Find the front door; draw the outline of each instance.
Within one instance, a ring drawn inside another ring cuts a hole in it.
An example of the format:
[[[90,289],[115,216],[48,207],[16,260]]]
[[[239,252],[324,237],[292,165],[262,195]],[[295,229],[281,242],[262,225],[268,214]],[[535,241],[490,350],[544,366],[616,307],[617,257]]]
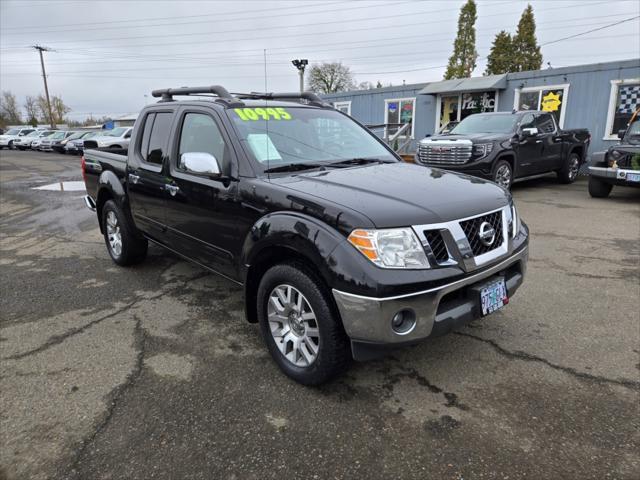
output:
[[[515,176],[519,178],[535,174],[539,172],[544,162],[543,155],[543,141],[539,134],[526,137],[520,136],[518,151],[518,161],[515,170]],[[520,133],[523,129],[536,128],[536,116],[532,113],[524,115],[519,128]]]
[[[180,253],[220,273],[235,278],[235,259],[241,248],[236,235],[237,220],[239,213],[237,202],[237,181],[230,178],[235,159],[229,141],[213,111],[189,107],[182,110],[175,134],[179,143],[173,148],[170,163],[170,184],[166,210],[167,232],[169,246]],[[181,164],[180,159],[182,155],[189,152],[203,152],[213,155],[219,162],[221,177],[216,177],[188,172]]]
[[[137,227],[148,235],[164,243],[165,227],[166,186],[169,181],[164,174],[164,162],[168,154],[168,139],[170,134],[173,117],[173,111],[155,111],[147,114],[141,126],[143,132],[141,138],[137,138],[136,145],[130,150],[127,171],[127,189],[131,212]]]

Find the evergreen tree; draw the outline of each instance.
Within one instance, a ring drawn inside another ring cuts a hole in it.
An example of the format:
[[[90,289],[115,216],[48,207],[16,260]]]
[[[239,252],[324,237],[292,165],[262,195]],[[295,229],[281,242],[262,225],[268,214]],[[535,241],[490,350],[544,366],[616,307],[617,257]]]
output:
[[[487,63],[485,75],[491,75],[507,73],[515,71],[513,40],[511,35],[502,29],[496,36],[493,42],[490,53],[487,58]]]
[[[474,0],[468,0],[466,4],[461,8],[458,21],[458,29],[457,36],[454,42],[454,50],[449,60],[444,79],[463,78],[470,77],[476,66],[476,62],[478,55],[475,45],[476,41],[475,22],[477,18],[477,12],[476,5]]]
[[[519,21],[516,34],[513,39],[513,46],[515,65],[515,71],[539,70],[541,68],[543,57],[535,35],[536,26],[532,7],[529,4],[524,11]]]

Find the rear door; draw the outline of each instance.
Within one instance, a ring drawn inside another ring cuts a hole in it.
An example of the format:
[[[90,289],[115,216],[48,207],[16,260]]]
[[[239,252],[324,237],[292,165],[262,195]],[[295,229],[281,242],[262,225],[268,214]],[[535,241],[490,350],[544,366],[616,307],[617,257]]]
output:
[[[211,269],[235,279],[235,260],[241,248],[236,235],[237,219],[241,212],[237,200],[237,162],[228,136],[216,112],[210,109],[193,106],[184,106],[179,112],[173,135],[175,140],[170,161],[169,178],[171,185],[167,200],[166,216],[168,241],[171,248]],[[214,156],[218,161],[222,174],[221,178],[212,178],[206,175],[187,172],[180,164],[181,155],[190,152],[205,152]]]
[[[562,139],[558,134],[556,122],[552,114],[547,113],[537,115],[535,123],[539,133],[539,139],[542,140],[542,160],[537,173],[541,173],[560,168],[562,153]]]
[[[136,143],[133,148],[129,150],[127,173],[127,189],[131,212],[138,228],[148,235],[163,243],[166,241],[166,220],[165,216],[166,200],[166,187],[169,181],[165,174],[168,155],[169,139],[174,118],[174,110],[168,109],[148,111],[139,127],[141,133],[136,136]]]

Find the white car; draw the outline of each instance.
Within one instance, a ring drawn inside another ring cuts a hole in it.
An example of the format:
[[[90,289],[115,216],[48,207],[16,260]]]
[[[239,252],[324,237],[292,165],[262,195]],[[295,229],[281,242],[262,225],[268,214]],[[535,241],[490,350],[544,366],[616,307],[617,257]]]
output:
[[[118,127],[111,130],[107,131],[92,139],[97,142],[99,148],[128,148],[133,127]]]
[[[18,139],[23,137],[35,131],[36,129],[32,127],[21,127],[17,128],[13,128],[9,130],[4,134],[0,136],[0,149],[4,148],[8,148],[10,149],[14,148],[14,142]]]
[[[41,131],[39,135],[31,142],[30,148],[34,150],[39,150],[41,141],[45,138],[46,138],[56,133],[56,130],[43,130],[45,131]]]
[[[75,132],[71,131],[57,131],[49,136],[42,139],[41,140],[39,148],[40,151],[46,151],[50,152],[55,150],[54,146],[55,147],[63,148],[62,141],[71,136]]]

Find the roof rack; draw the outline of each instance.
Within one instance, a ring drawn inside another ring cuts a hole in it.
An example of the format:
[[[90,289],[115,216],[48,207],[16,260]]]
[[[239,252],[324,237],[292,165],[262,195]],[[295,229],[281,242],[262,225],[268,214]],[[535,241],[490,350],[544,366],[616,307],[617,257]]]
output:
[[[237,98],[230,94],[224,87],[217,85],[211,85],[213,86],[195,87],[184,87],[152,90],[152,97],[161,97],[161,102],[166,102],[173,101],[173,96],[178,95],[182,95],[187,96],[191,95],[208,94],[216,95],[219,99],[228,104],[239,103]]]
[[[173,101],[173,96],[181,95],[182,96],[211,94],[217,97],[215,101],[226,104],[231,107],[243,106],[241,99],[252,99],[256,100],[260,99],[271,100],[306,100],[309,104],[322,107],[333,107],[328,103],[324,102],[321,97],[314,93],[309,91],[304,92],[266,93],[261,92],[241,93],[230,94],[224,87],[217,85],[197,87],[184,87],[152,90],[152,97],[161,97],[160,102],[168,102]]]
[[[303,92],[269,93],[264,92],[238,93],[234,94],[239,98],[250,99],[281,100],[295,100],[302,99],[307,101],[312,105],[324,107],[331,107],[331,105],[323,101],[323,99],[313,92],[307,91]]]

